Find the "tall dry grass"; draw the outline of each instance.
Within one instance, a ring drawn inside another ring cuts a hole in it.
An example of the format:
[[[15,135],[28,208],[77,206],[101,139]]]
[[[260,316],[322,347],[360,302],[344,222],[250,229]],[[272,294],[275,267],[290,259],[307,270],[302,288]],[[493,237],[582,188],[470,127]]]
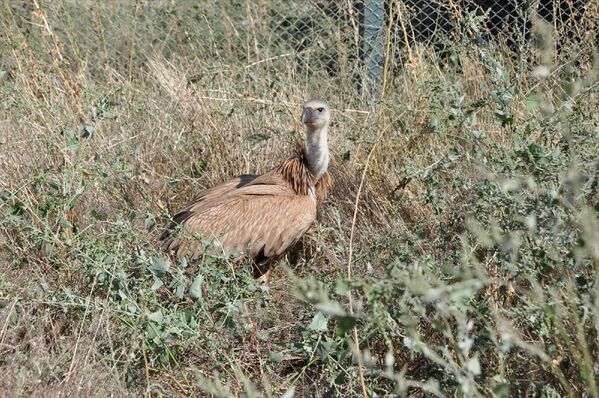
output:
[[[597,180],[597,63],[592,61],[592,46],[573,46],[556,53],[546,32],[547,46],[518,56],[500,46],[477,46],[466,38],[452,45],[446,58],[416,44],[408,68],[389,62],[385,94],[376,104],[357,94],[352,47],[336,41],[342,62],[337,75],[318,62],[316,49],[295,54],[281,50],[267,19],[279,3],[246,2],[242,8],[229,4],[64,2],[2,3],[0,54],[0,211],[2,215],[0,239],[0,390],[2,396],[116,395],[355,396],[362,393],[361,372],[369,396],[462,394],[466,396],[597,396]],[[226,259],[208,257],[197,263],[170,262],[156,245],[153,231],[196,192],[237,174],[264,172],[285,158],[302,135],[298,111],[305,99],[314,95],[328,99],[334,112],[330,146],[336,189],[320,212],[319,220],[292,254],[277,267],[267,288],[243,273],[232,279]],[[206,293],[196,301],[188,292],[202,282]],[[348,311],[347,292],[351,292],[353,313]],[[353,327],[361,350],[355,350]],[[346,278],[349,262],[354,277]]]

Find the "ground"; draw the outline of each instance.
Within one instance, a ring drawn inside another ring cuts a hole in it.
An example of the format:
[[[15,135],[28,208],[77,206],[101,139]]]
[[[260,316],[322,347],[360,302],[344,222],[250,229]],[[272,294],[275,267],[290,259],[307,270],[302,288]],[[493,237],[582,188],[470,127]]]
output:
[[[1,4],[0,90],[0,396],[128,395],[333,397],[374,396],[599,396],[599,300],[598,152],[599,144],[599,64],[587,42],[553,48],[551,34],[539,28],[541,47],[517,51],[499,44],[481,45],[465,37],[450,44],[441,56],[422,43],[413,45],[410,63],[399,57],[388,57],[380,96],[375,100],[359,92],[359,75],[343,68],[356,64],[349,54],[336,70],[314,63],[306,52],[294,57],[268,48],[268,22],[261,20],[262,2],[248,3],[243,15],[235,8],[195,5],[186,1],[129,4],[84,2]],[[230,259],[207,255],[198,261],[172,260],[157,245],[156,229],[200,190],[239,174],[265,172],[289,155],[302,135],[301,104],[313,95],[326,99],[333,109],[330,142],[335,189],[319,211],[318,221],[263,285],[241,266],[233,276]]]

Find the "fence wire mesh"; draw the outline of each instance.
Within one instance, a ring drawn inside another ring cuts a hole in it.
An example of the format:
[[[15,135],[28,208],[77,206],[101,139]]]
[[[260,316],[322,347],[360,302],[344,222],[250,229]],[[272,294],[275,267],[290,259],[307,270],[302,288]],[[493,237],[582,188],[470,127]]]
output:
[[[251,66],[268,64],[280,70],[290,69],[328,75],[333,85],[349,79],[363,87],[376,87],[385,64],[393,72],[419,60],[423,54],[444,54],[453,44],[466,41],[481,46],[500,45],[517,55],[525,54],[535,48],[533,28],[535,18],[550,26],[556,45],[555,51],[577,51],[581,59],[590,61],[599,41],[599,3],[595,0],[540,0],[534,1],[512,0],[379,0],[243,1],[138,1],[134,3],[124,1],[108,2],[63,0],[54,2],[41,3],[51,31],[39,28],[45,24],[39,11],[32,3],[15,1],[7,3],[22,34],[48,48],[49,55],[59,52],[67,59],[86,59],[86,68],[105,73],[105,66],[129,65],[127,74],[144,66],[149,58],[158,53],[168,59],[172,54],[194,54],[213,68],[247,68]],[[11,63],[9,54],[0,60],[4,64]],[[50,32],[55,39],[47,40]]]
[[[501,45],[515,54],[526,52],[535,48],[536,44],[533,28],[535,21],[541,21],[551,28],[557,51],[572,44],[589,60],[596,49],[599,38],[599,3],[592,0],[546,0],[532,1],[510,0],[504,1],[482,0],[443,1],[437,0],[404,0],[396,1],[374,0],[364,0],[360,2],[325,1],[307,2],[295,7],[272,7],[269,14],[271,31],[281,52],[287,51],[306,56],[310,54],[310,65],[315,66],[315,58],[329,73],[362,73],[367,80],[376,80],[386,56],[394,64],[402,66],[418,58],[418,50],[443,52],[453,43],[466,40],[482,45]]]

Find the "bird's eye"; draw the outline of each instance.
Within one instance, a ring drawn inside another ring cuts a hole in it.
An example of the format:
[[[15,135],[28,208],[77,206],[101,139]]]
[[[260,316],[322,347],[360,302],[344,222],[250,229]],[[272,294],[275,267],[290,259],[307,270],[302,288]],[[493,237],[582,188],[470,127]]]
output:
[[[320,107],[318,108],[317,109],[318,112],[323,112],[324,110],[324,108],[322,107]]]

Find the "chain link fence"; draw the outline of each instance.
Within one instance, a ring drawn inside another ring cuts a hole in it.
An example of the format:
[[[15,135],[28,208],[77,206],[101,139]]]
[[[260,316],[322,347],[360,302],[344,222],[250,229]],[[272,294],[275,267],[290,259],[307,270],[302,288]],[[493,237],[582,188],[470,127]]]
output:
[[[480,45],[501,45],[514,54],[523,54],[535,48],[533,25],[536,18],[551,27],[557,50],[573,45],[579,54],[590,60],[599,40],[599,3],[594,0],[541,0],[537,1],[457,0],[449,1],[431,0],[364,0],[359,2],[339,1],[315,1],[298,3],[292,8],[273,8],[270,14],[270,25],[280,51],[311,55],[310,59],[317,59],[330,74],[355,73],[365,79],[369,87],[375,87],[380,77],[386,57],[396,66],[402,67],[417,61],[419,50],[443,52],[453,43],[468,40]]]
[[[129,74],[143,67],[152,56],[159,54],[169,59],[175,55],[182,63],[189,54],[188,65],[197,62],[197,57],[214,69],[245,68],[254,65],[272,65],[279,70],[294,68],[307,73],[327,74],[334,85],[342,79],[356,83],[362,88],[375,94],[385,65],[394,72],[419,61],[423,54],[442,53],[456,43],[466,41],[482,46],[500,45],[517,55],[534,50],[533,18],[543,20],[551,27],[556,43],[556,52],[574,48],[582,58],[590,61],[599,41],[599,2],[595,0],[384,0],[233,1],[122,1],[108,2],[63,0],[41,3],[41,10],[26,2],[10,1],[4,5],[13,17],[5,21],[8,32],[14,23],[30,43],[48,48],[48,54],[61,53],[60,59],[84,59],[86,68],[100,76],[106,72],[106,67],[128,66],[127,70],[118,73]],[[11,70],[10,51],[0,60],[4,70]],[[6,33],[6,41],[13,40],[17,32]]]

